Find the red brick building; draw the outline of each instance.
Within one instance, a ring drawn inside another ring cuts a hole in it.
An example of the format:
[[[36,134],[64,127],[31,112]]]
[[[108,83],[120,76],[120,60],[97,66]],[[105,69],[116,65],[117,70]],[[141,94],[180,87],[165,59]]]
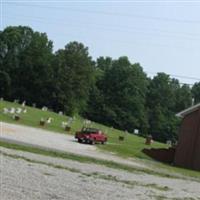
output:
[[[200,103],[187,109],[177,114],[177,116],[181,117],[182,121],[179,134],[179,139],[178,144],[176,150],[174,162],[176,166],[193,169],[196,170],[200,170]]]

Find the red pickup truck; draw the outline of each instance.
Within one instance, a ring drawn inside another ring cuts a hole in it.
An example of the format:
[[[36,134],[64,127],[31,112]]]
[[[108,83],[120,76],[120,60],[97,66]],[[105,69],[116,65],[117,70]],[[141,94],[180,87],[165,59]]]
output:
[[[103,133],[102,132],[101,130],[93,128],[82,128],[81,131],[76,132],[75,137],[78,141],[80,143],[84,142],[85,143],[93,144],[98,143],[104,144],[107,140],[107,136]]]

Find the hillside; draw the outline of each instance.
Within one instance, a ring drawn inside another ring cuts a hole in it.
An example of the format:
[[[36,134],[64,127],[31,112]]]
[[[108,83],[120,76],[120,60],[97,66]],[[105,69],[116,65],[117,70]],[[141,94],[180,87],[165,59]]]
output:
[[[62,126],[62,122],[66,122],[69,120],[69,116],[60,115],[56,113],[49,111],[44,111],[40,109],[34,108],[28,106],[22,107],[22,104],[13,103],[5,101],[0,101],[0,121],[19,124],[29,126],[40,128],[60,133],[67,134],[73,134],[82,127],[84,123],[84,119],[78,116],[76,116],[72,123],[70,132],[66,132]],[[161,143],[155,142],[150,146],[145,145],[145,139],[136,135],[130,134],[129,133],[125,134],[125,132],[109,127],[93,122],[89,125],[96,128],[99,128],[107,134],[109,139],[108,143],[105,145],[97,145],[100,149],[116,153],[121,156],[128,157],[149,158],[141,152],[142,149],[152,147],[156,148],[163,147],[167,147],[167,145]],[[26,110],[28,112],[20,114],[20,120],[16,121],[12,118],[13,114],[7,113],[8,114],[3,113],[3,108],[21,108]],[[40,126],[39,123],[41,118],[45,119],[49,118],[53,119],[51,123],[44,126]],[[118,138],[120,136],[125,136],[125,141],[119,141]]]

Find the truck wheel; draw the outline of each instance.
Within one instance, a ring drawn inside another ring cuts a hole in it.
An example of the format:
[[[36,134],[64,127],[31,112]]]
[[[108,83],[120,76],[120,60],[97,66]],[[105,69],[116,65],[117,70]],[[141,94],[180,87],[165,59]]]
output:
[[[80,139],[78,139],[78,143],[82,143],[82,140]]]
[[[102,141],[101,144],[104,145],[105,143],[105,141]]]
[[[95,143],[95,140],[91,140],[90,143],[92,145],[96,144]]]

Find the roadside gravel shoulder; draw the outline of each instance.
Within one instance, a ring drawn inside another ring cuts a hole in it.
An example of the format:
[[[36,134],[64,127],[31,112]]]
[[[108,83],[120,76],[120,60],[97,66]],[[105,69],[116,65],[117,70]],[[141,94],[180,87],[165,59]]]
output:
[[[0,146],[1,160],[1,181],[2,179],[1,191],[7,195],[5,199],[13,199],[8,196],[13,194],[13,190],[19,191],[20,199],[24,199],[20,196],[23,192],[25,199],[31,199],[26,196],[34,195],[34,199],[74,199],[72,200],[81,199],[128,199],[155,199],[160,196],[179,199],[188,198],[198,199],[200,196],[200,183],[189,180],[173,179],[142,173],[132,173],[122,170],[114,169],[92,163],[81,163],[77,161],[50,157],[26,152],[18,151],[1,147]],[[37,186],[36,181],[40,184],[40,187]],[[85,189],[86,193],[83,193],[83,188]],[[24,191],[20,191],[22,187]],[[29,191],[31,187],[31,195]],[[65,198],[67,194],[69,198]]]

